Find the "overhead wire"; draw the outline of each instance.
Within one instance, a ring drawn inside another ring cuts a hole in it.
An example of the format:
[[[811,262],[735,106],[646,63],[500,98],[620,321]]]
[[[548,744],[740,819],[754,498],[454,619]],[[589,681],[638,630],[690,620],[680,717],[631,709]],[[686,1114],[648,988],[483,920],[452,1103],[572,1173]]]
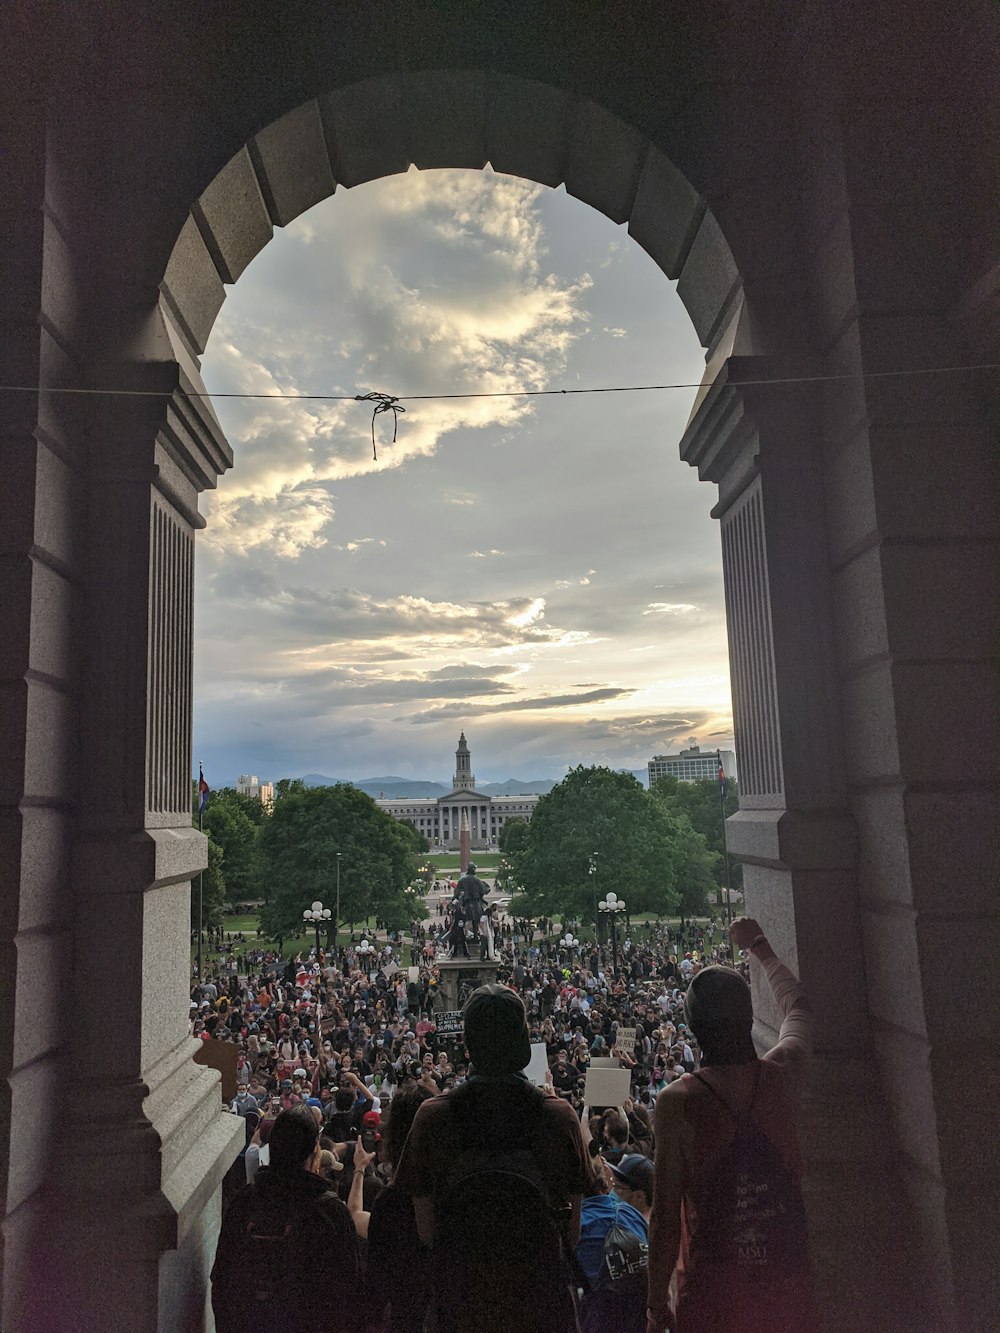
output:
[[[687,381],[656,384],[594,386],[558,388],[447,392],[391,395],[373,391],[362,394],[326,394],[279,392],[249,392],[167,389],[148,389],[0,384],[0,392],[114,397],[169,398],[175,394],[194,399],[229,400],[273,400],[315,402],[376,402],[373,418],[380,413],[392,411],[396,422],[398,413],[405,412],[402,402],[423,402],[465,399],[516,398],[622,393],[654,392],[711,387],[711,381]],[[971,373],[1000,370],[1000,362],[951,365],[806,375],[746,378],[727,381],[729,388],[817,384],[930,375]]]

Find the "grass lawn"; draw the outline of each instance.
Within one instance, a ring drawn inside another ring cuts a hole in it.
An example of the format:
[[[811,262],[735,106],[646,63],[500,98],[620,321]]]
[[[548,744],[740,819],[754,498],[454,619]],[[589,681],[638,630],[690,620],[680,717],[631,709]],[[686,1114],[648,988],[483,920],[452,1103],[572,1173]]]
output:
[[[421,858],[421,864],[432,865],[439,871],[454,871],[459,872],[461,869],[459,853],[428,853]],[[478,870],[492,876],[498,866],[501,856],[498,852],[480,852],[472,852],[472,859]]]
[[[257,932],[260,917],[256,914],[223,916],[222,929],[224,936],[234,936],[242,932],[245,937],[245,943],[234,942],[220,952],[208,946],[207,937],[202,947],[204,964],[215,963],[229,952],[230,947],[237,952],[258,947],[271,947],[274,942],[262,936],[258,941]],[[307,929],[303,929],[297,937],[286,936],[283,941],[283,953],[286,958],[298,952],[307,952],[315,942],[315,932],[311,926]],[[351,932],[350,923],[344,923],[338,933],[337,943],[341,947],[349,945]],[[354,923],[355,940],[360,940],[363,932],[374,927],[374,917],[362,923]],[[192,969],[197,957],[197,943],[191,945],[191,957]],[[321,937],[325,946],[326,933],[321,930]]]
[[[238,951],[258,946],[257,932],[259,917],[256,913],[224,916],[222,927],[224,935],[232,936],[242,932],[245,937],[245,944],[232,946]],[[285,937],[283,951],[286,957],[300,951],[307,952],[314,942],[314,932],[311,927],[300,933],[298,937]],[[434,864],[442,871],[458,867],[458,855],[444,854],[438,857],[427,857],[423,860]],[[221,953],[209,948],[206,942],[203,946],[203,963],[212,965],[228,951],[224,948]],[[593,925],[583,921],[577,934],[584,943],[593,940]],[[338,945],[342,947],[350,943],[350,923],[344,923],[338,933]],[[656,920],[655,914],[639,914],[631,918],[632,928]],[[354,923],[355,937],[360,940],[362,932],[373,928],[375,919],[369,918],[365,923]],[[484,859],[482,863],[476,862],[478,868],[488,875],[492,873],[491,865]],[[677,917],[660,918],[664,923],[676,929],[680,923]],[[716,926],[713,937],[717,944],[723,936],[720,921]],[[618,938],[621,943],[624,939],[624,921],[618,924]],[[197,957],[197,944],[191,944],[192,969]],[[273,942],[262,938],[258,943],[266,947]],[[453,868],[443,864],[449,860],[455,863]],[[707,918],[698,918],[700,922],[707,924]],[[738,914],[735,903],[733,915]]]

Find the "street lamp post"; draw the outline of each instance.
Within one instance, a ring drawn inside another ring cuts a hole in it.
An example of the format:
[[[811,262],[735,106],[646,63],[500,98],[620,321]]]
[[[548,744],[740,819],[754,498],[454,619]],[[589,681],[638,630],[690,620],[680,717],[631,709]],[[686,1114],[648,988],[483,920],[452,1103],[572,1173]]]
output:
[[[331,913],[329,909],[325,909],[321,901],[314,901],[311,907],[303,910],[303,921],[314,926],[316,938],[316,955],[318,961],[321,948],[320,935],[321,925],[330,921]]]
[[[574,937],[571,931],[567,930],[565,936],[559,941],[559,945],[566,949],[570,961],[572,961],[572,950],[580,945],[579,939]]]
[[[340,877],[341,855],[339,851],[335,854],[336,862],[336,912],[333,924],[333,946],[336,950],[340,919]]]
[[[356,948],[356,953],[362,960],[362,970],[368,972],[368,963],[372,955],[376,952],[375,948],[368,940],[363,938]]]
[[[595,945],[599,944],[598,929],[598,899],[597,882],[598,864],[597,859],[600,853],[594,852],[589,855],[589,866],[588,873],[591,877],[593,889],[594,909]]]
[[[599,903],[598,907],[600,912],[607,914],[610,920],[612,937],[613,965],[614,972],[617,973],[618,967],[616,922],[619,914],[624,914],[626,910],[626,905],[624,901],[618,898],[616,893],[608,892],[606,898]]]

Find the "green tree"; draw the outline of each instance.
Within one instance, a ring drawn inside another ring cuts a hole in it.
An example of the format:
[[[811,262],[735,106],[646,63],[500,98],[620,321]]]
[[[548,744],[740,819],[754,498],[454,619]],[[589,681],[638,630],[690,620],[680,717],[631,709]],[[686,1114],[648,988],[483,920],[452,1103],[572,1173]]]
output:
[[[528,836],[528,823],[521,817],[515,816],[506,820],[501,828],[498,840],[498,847],[501,853],[514,855],[526,843]]]
[[[340,922],[331,921],[328,939],[340,923],[361,921],[372,915],[381,916],[408,887],[416,873],[419,834],[382,811],[368,795],[348,784],[290,790],[277,797],[270,817],[260,826],[259,845],[262,876],[269,886],[268,900],[261,914],[263,928],[272,938],[300,929],[303,909],[317,898],[336,913],[336,855],[340,852]]]
[[[520,886],[519,871],[519,858],[528,844],[530,837],[528,822],[519,817],[515,817],[506,821],[501,829],[498,844],[501,854],[496,876],[496,888],[502,893],[511,895],[517,892]],[[530,910],[523,902],[521,912]]]
[[[383,900],[378,911],[379,918],[388,930],[409,931],[414,921],[419,921],[426,913],[422,895],[411,888]]]
[[[232,788],[222,788],[230,804],[242,811],[254,826],[258,828],[268,815],[268,809],[258,797],[244,793]]]
[[[424,835],[412,824],[407,821],[398,821],[399,827],[405,831],[411,842],[414,852],[419,856],[430,852],[430,844]]]
[[[714,778],[692,782],[682,782],[671,776],[663,776],[653,784],[652,794],[672,813],[685,815],[696,832],[701,834],[709,851],[718,854],[712,872],[715,887],[720,887],[724,881],[726,865],[722,813],[718,783]],[[724,817],[728,818],[739,809],[739,791],[736,781],[729,781]],[[730,861],[730,888],[742,888],[742,868],[738,863]]]
[[[306,785],[302,779],[294,779],[284,778],[279,780],[274,784],[275,790],[275,803],[290,795],[299,794],[307,790]]]
[[[648,794],[634,777],[604,767],[577,767],[537,803],[523,848],[510,854],[518,882],[523,885],[528,903],[549,915],[556,912],[586,921],[594,921],[596,899],[612,889],[627,902],[630,912],[671,912],[678,902],[677,873],[680,857],[678,824]],[[599,874],[591,875],[592,853],[598,853]]]
[[[260,802],[228,787],[211,791],[202,819],[202,827],[211,840],[223,852],[222,869],[225,900],[231,905],[256,899],[259,895],[260,885],[257,850],[258,822],[258,808],[260,812],[260,823],[266,817]],[[193,819],[198,822],[196,801]]]
[[[715,868],[720,858],[718,854],[708,848],[704,836],[693,829],[686,815],[668,812],[670,818],[675,821],[677,834],[676,841],[678,900],[677,910],[684,921],[689,918],[706,916],[709,912],[708,894],[716,891]]]
[[[208,864],[201,877],[201,920],[203,929],[207,931],[222,924],[225,907],[225,885],[223,873],[224,854],[218,845],[209,838],[208,845]],[[191,927],[193,932],[197,932],[199,921],[199,881],[196,877],[191,883]]]

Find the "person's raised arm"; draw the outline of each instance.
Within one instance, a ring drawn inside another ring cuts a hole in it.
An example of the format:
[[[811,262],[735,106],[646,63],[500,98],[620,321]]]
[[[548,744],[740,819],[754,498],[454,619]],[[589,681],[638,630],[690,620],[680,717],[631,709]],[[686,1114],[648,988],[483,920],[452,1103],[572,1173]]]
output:
[[[591,1151],[591,1144],[593,1141],[593,1137],[590,1126],[590,1107],[584,1106],[582,1114],[580,1118],[581,1133],[585,1148],[589,1154]]]
[[[737,918],[729,929],[734,945],[740,949],[746,949],[763,971],[781,1018],[778,1042],[763,1058],[790,1069],[797,1068],[812,1053],[814,1023],[812,1009],[798,978],[779,960],[757,921],[752,918]]]
[[[362,1095],[366,1102],[369,1110],[373,1104],[374,1099],[371,1093],[358,1076],[351,1071],[344,1071],[341,1078],[348,1080],[353,1088]]]
[[[370,1213],[363,1209],[363,1194],[365,1174],[368,1167],[376,1155],[363,1149],[361,1137],[358,1136],[354,1149],[353,1162],[354,1172],[348,1198],[348,1206],[358,1237],[367,1238],[370,1218]]]

